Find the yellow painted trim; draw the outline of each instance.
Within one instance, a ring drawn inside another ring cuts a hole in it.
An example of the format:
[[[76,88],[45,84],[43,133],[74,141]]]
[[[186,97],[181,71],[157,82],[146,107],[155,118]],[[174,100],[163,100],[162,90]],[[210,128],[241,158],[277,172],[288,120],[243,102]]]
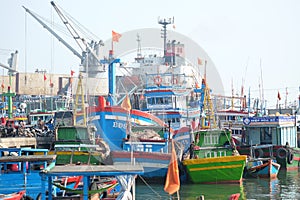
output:
[[[221,169],[232,168],[239,168],[243,166],[242,164],[237,164],[235,165],[218,166],[206,167],[196,168],[190,168],[189,171],[196,171],[211,170]]]
[[[184,160],[183,163],[185,165],[202,164],[212,163],[219,162],[227,162],[242,161],[246,161],[247,157],[246,155],[241,155],[237,156],[230,156],[218,157],[206,158],[190,159]]]
[[[71,152],[73,151],[58,151],[54,154],[59,155],[91,155],[93,156],[98,155],[96,156],[103,155],[99,152],[95,153],[82,152],[78,151]]]

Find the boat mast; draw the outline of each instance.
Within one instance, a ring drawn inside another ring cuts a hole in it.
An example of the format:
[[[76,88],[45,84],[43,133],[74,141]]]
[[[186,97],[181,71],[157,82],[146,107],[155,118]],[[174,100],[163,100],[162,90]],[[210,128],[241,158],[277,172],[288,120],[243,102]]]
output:
[[[167,25],[172,24],[174,24],[174,18],[175,17],[171,18],[165,19],[167,18],[162,19],[158,18],[158,23],[161,24],[163,29],[161,30],[162,32],[161,38],[162,37],[164,41],[164,61],[166,62],[167,44],[166,46],[167,34]]]

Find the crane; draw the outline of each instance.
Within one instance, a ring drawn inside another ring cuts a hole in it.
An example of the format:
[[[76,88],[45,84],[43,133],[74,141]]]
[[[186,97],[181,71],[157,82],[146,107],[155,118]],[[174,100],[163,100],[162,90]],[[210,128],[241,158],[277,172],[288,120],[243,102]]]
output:
[[[13,106],[12,98],[17,95],[13,92],[11,92],[12,79],[11,77],[17,72],[18,58],[18,51],[15,51],[15,53],[11,53],[11,57],[8,60],[8,62],[9,66],[5,65],[1,63],[0,62],[0,66],[6,69],[8,69],[9,81],[9,85],[7,93],[4,93],[3,91],[2,96],[3,96],[7,97],[8,105],[8,116],[10,119],[12,118]]]
[[[55,37],[61,42],[74,54],[81,60],[81,64],[82,64],[84,68],[84,72],[88,74],[89,77],[94,77],[96,76],[98,72],[105,72],[104,61],[99,59],[98,51],[101,45],[102,46],[103,46],[103,42],[101,40],[97,43],[92,41],[91,43],[86,42],[86,40],[82,37],[79,34],[71,23],[63,14],[53,1],[52,0],[51,4],[54,8],[72,36],[82,51],[82,54],[77,51],[70,45],[52,29],[45,23],[35,14],[30,10],[27,8],[23,6],[23,7],[27,13],[28,13],[35,19],[47,30]]]

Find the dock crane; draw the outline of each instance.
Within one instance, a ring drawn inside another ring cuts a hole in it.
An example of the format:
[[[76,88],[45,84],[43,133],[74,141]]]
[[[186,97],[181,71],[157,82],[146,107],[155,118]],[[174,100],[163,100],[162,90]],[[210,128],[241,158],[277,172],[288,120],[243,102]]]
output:
[[[13,118],[13,104],[12,99],[16,94],[13,92],[11,92],[12,78],[13,74],[19,71],[17,71],[18,59],[18,51],[15,51],[15,53],[11,53],[11,57],[8,60],[8,62],[9,66],[8,66],[4,64],[0,63],[0,66],[6,69],[8,69],[9,81],[8,91],[5,93],[3,92],[2,94],[3,96],[8,98],[8,117],[9,119]]]
[[[93,41],[89,43],[82,37],[81,37],[79,33],[74,27],[71,23],[60,10],[52,0],[51,4],[54,8],[72,36],[73,37],[80,48],[82,52],[81,54],[77,51],[71,46],[61,37],[35,14],[30,10],[27,8],[23,6],[23,7],[27,13],[28,13],[35,19],[47,30],[55,37],[61,42],[75,55],[81,60],[81,64],[84,68],[83,72],[87,73],[89,78],[90,77],[94,77],[100,72],[105,72],[105,69],[104,64],[106,63],[99,59],[98,51],[100,47],[104,45],[101,39],[98,43]]]

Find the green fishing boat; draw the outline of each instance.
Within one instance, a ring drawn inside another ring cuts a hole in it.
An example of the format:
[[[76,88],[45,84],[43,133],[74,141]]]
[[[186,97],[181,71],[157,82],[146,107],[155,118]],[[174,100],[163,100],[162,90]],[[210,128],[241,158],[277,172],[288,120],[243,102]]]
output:
[[[97,140],[93,139],[94,132],[93,129],[89,129],[88,127],[61,126],[56,129],[56,139],[54,147],[54,151],[49,152],[49,154],[53,154],[57,155],[56,162],[57,165],[72,164],[91,164],[98,165],[103,163],[106,156],[105,156],[107,149],[103,149],[103,146],[99,145],[99,143],[95,144]]]
[[[189,150],[190,153],[189,158],[185,158],[183,162],[185,168],[188,175],[188,179],[193,183],[241,183],[242,179],[243,172],[246,162],[247,156],[243,155],[239,155],[231,141],[231,133],[229,130],[213,129],[207,129],[198,131],[193,134],[194,138]]]

